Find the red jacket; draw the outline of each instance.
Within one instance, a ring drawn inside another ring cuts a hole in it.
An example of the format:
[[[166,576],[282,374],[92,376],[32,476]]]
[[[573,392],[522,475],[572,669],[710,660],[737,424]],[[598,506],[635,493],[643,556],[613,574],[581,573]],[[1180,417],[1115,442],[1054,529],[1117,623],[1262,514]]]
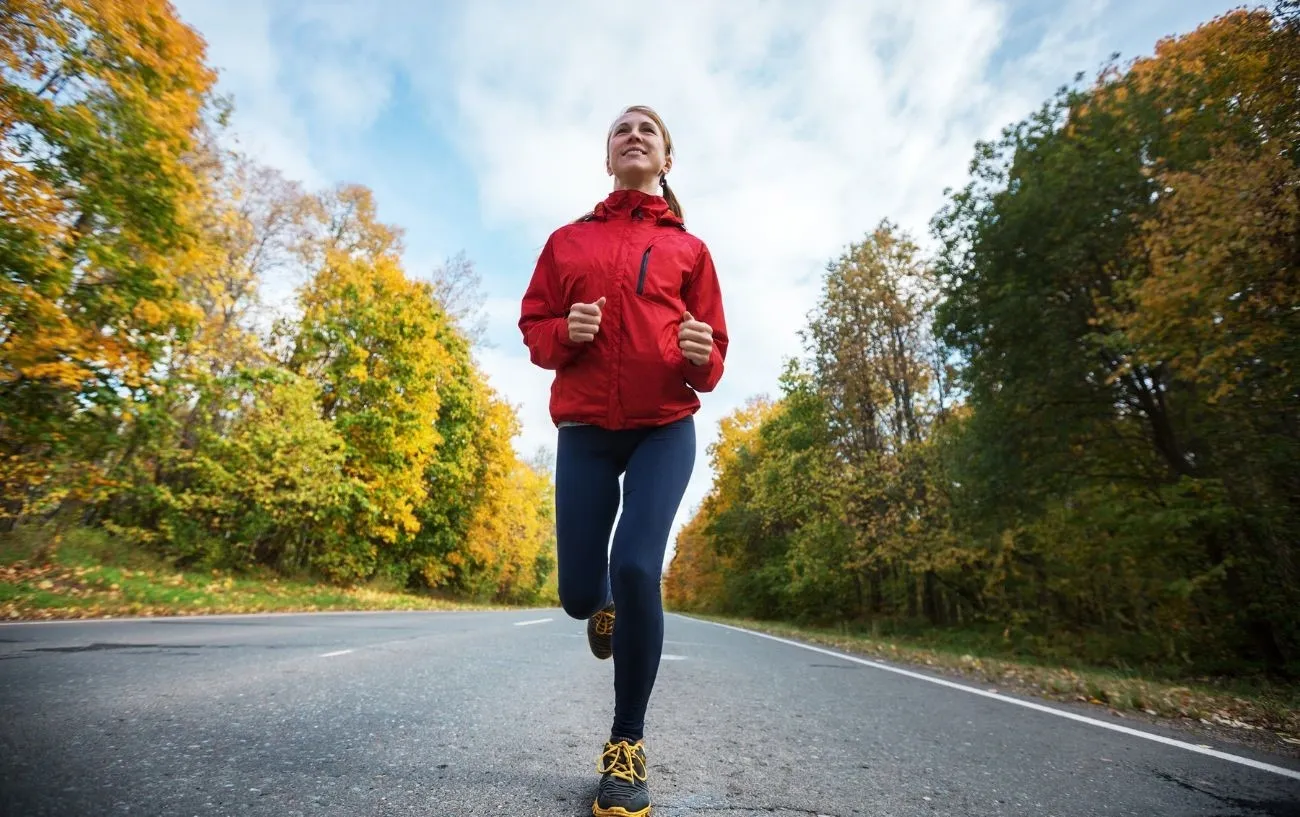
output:
[[[563,226],[548,236],[523,299],[519,327],[533,363],[556,373],[551,389],[550,410],[554,423],[572,421],[613,429],[639,428],[666,424],[696,412],[700,405],[696,392],[710,392],[722,377],[728,340],[719,284],[710,253],[703,241],[687,232],[661,196],[621,189],[610,194],[586,219]],[[678,345],[678,332],[685,311],[713,328],[712,357],[702,366],[686,361]],[[573,303],[593,303],[605,296],[599,330],[591,343],[573,343],[568,336],[567,315]]]

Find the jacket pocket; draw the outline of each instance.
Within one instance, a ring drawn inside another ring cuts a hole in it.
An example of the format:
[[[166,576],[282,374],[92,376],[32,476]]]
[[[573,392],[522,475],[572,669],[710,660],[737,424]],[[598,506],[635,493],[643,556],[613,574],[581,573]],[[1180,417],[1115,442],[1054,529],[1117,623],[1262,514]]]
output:
[[[632,255],[634,292],[637,298],[652,301],[666,306],[675,304],[680,298],[683,276],[688,267],[678,246],[672,241],[663,237],[656,237],[642,249],[639,258]]]

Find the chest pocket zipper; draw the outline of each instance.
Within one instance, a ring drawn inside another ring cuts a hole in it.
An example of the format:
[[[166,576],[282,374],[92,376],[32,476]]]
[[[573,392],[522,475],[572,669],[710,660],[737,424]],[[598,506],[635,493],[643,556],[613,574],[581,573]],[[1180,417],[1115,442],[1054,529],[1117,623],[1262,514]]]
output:
[[[641,260],[636,291],[638,295],[643,295],[651,249],[653,247],[647,247],[643,253]]]

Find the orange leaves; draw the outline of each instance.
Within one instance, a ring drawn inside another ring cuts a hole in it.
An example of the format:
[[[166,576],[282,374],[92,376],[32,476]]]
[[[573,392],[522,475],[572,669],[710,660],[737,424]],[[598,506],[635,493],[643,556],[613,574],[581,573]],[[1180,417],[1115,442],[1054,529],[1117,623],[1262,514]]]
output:
[[[146,326],[161,326],[165,324],[165,313],[158,303],[147,299],[140,299],[131,310],[131,316],[134,321]]]
[[[1276,360],[1276,350],[1297,332],[1295,315],[1300,308],[1300,284],[1294,262],[1287,258],[1288,246],[1300,230],[1300,171],[1291,160],[1274,155],[1253,155],[1234,145],[1226,145],[1194,170],[1166,174],[1163,179],[1172,192],[1162,200],[1155,215],[1142,226],[1141,241],[1150,265],[1149,273],[1128,292],[1132,312],[1115,315],[1114,321],[1149,358],[1166,362],[1180,377],[1205,384],[1210,402],[1216,402],[1239,388],[1251,371],[1250,360]]]
[[[1294,158],[1300,126],[1300,54],[1294,46],[1295,31],[1282,28],[1265,12],[1233,11],[1183,37],[1162,41],[1153,57],[1137,61],[1122,84],[1097,91],[1114,114],[1142,132],[1151,146],[1148,173],[1160,195],[1132,241],[1134,257],[1146,263],[1133,265],[1099,315],[1098,324],[1109,324],[1132,349],[1131,365],[1162,366],[1177,380],[1196,385],[1207,405],[1217,405],[1249,384],[1257,403],[1280,400],[1294,379],[1295,355],[1285,350],[1296,333],[1300,286],[1293,247],[1300,228],[1300,176]]]
[[[679,532],[675,542],[673,558],[664,578],[664,603],[672,609],[688,611],[702,611],[719,608],[725,596],[724,579],[733,569],[732,559],[719,553],[714,543],[705,531],[710,519],[704,512],[697,512]]]

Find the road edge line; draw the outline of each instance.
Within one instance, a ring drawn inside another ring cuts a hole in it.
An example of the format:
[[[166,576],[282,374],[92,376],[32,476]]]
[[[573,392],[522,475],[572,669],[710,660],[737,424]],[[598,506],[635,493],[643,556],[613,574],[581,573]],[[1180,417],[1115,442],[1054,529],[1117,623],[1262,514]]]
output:
[[[759,637],[881,670],[932,683],[1102,728],[1242,765],[1300,781],[1300,771],[1282,767],[1234,754],[1121,725],[1108,722],[1038,703],[982,689],[825,648],[749,629],[693,617],[683,616],[691,620]]]

